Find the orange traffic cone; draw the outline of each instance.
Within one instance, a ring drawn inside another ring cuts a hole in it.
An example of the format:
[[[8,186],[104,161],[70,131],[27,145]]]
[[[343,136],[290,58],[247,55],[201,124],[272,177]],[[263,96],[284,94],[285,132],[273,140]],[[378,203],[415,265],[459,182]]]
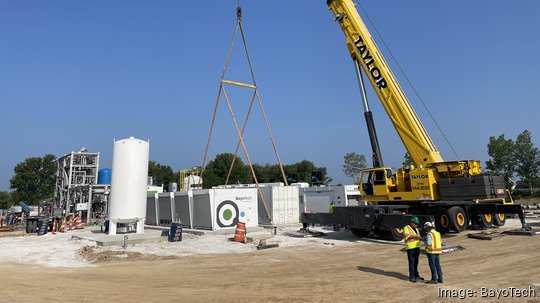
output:
[[[66,219],[64,216],[62,222],[60,229],[60,232],[63,233],[65,232],[66,220]]]
[[[81,217],[78,215],[77,217],[76,215],[75,222],[75,229],[83,229],[83,225]]]
[[[54,217],[53,222],[52,230],[51,231],[54,236],[56,233],[57,224],[56,217]]]
[[[71,214],[69,217],[69,225],[68,229],[69,231],[73,230],[73,218]]]
[[[236,242],[245,242],[246,238],[246,230],[245,223],[241,222],[238,222],[237,225],[235,233],[234,240]]]

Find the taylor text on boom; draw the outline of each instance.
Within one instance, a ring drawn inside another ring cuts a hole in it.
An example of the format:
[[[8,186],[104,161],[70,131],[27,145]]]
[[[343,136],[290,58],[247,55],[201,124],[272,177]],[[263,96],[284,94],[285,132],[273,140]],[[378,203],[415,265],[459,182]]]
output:
[[[367,48],[362,37],[358,35],[358,38],[354,42],[356,48],[361,55],[363,61],[366,67],[368,68],[370,76],[372,77],[376,84],[379,89],[385,88],[387,87],[387,83],[381,73],[380,69],[375,65],[375,61],[370,52]]]

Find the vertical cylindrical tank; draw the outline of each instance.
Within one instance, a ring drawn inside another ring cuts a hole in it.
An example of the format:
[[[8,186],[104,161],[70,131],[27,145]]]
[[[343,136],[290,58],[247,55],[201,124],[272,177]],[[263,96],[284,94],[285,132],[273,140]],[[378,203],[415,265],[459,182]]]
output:
[[[111,176],[112,170],[109,168],[103,168],[105,169],[100,169],[98,172],[98,179],[97,184],[111,184]]]
[[[177,192],[178,190],[178,184],[175,182],[170,182],[168,185],[168,190],[166,191],[171,192]]]
[[[109,208],[109,220],[114,221],[129,219],[138,219],[145,218],[146,214],[147,183],[149,152],[149,143],[142,140],[131,137],[130,138],[117,141],[114,142],[110,197]]]

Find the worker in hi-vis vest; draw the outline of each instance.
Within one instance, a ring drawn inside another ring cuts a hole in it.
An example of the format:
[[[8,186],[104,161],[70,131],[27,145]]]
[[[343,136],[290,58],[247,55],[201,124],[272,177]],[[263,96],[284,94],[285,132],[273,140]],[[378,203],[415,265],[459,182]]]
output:
[[[441,237],[440,233],[435,230],[433,223],[425,222],[424,228],[427,233],[425,242],[429,265],[431,272],[431,280],[426,283],[431,284],[443,283],[443,276],[440,264],[440,254],[442,254],[442,248]]]
[[[409,270],[409,281],[414,283],[418,280],[425,280],[418,274],[418,266],[419,258],[421,243],[421,239],[420,234],[418,230],[419,219],[414,215],[411,219],[411,223],[403,228],[404,242],[407,253]]]

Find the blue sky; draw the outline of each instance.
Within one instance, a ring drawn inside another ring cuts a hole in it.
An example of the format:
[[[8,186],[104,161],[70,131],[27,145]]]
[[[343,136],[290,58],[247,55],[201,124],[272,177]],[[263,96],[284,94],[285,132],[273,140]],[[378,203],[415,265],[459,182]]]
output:
[[[191,1],[14,1],[0,0],[0,137],[0,190],[7,190],[14,166],[28,157],[51,153],[59,156],[82,147],[101,153],[101,167],[111,167],[112,140],[131,136],[150,140],[150,158],[177,170],[201,164],[221,73],[234,28],[236,0]],[[535,144],[540,138],[538,116],[540,111],[539,58],[540,2],[535,0],[509,1],[381,1],[367,0],[363,5],[461,158],[487,160],[486,146],[489,136],[505,135],[514,138],[525,129],[531,130]],[[323,0],[267,1],[243,0],[244,27],[259,89],[283,162],[290,163],[307,159],[327,168],[335,183],[351,183],[341,171],[344,153],[355,151],[369,156],[370,148],[353,67],[344,43],[344,37]],[[374,94],[369,94],[386,166],[401,164],[405,150]],[[255,111],[246,134],[247,146],[254,163],[276,163],[260,112]],[[234,151],[237,138],[227,109],[222,102],[210,150],[210,159],[217,153]],[[386,57],[445,160],[456,159],[453,154],[391,60]],[[237,43],[226,79],[249,82],[249,73],[241,47]],[[238,118],[245,114],[251,91],[231,88],[230,93]]]

